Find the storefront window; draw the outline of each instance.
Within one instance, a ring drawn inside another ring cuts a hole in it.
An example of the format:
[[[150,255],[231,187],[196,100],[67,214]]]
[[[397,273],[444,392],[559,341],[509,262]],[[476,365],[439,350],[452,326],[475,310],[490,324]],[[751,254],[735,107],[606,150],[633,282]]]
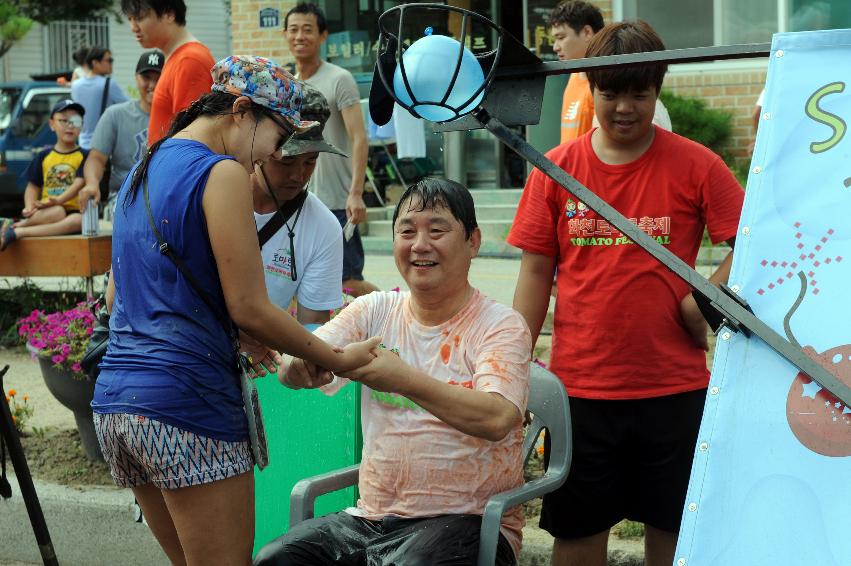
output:
[[[788,31],[801,31],[827,29],[851,28],[851,3],[846,0],[790,0],[789,5]]]
[[[558,59],[552,49],[553,42],[548,27],[549,16],[555,4],[552,0],[527,0],[527,23],[524,41],[527,46],[540,58],[545,61]]]
[[[796,31],[841,28],[851,27],[851,3],[847,0],[787,0],[788,13],[778,14],[778,0],[751,0],[744,2],[737,0],[620,0],[624,20],[639,18],[649,22],[660,33],[668,49],[728,44],[769,42],[773,33],[779,30]]]
[[[328,24],[329,35],[321,53],[321,57],[352,72],[358,84],[362,100],[368,97],[372,78],[379,36],[378,17],[386,10],[403,3],[395,0],[326,0],[319,4],[324,10]],[[498,154],[493,138],[484,130],[464,133],[464,158],[469,184],[495,186]],[[402,41],[409,44],[424,36],[428,27],[433,34],[449,35],[459,40],[461,33],[461,17],[454,13],[447,16],[446,12],[421,12],[415,20],[406,19],[406,25],[402,32]],[[425,126],[427,164],[439,175],[444,168],[444,134],[434,133],[429,122]],[[470,24],[466,31],[466,45],[475,53],[490,50],[493,46],[490,29],[480,24]],[[367,131],[370,136],[371,162],[381,162],[381,152],[393,151],[392,141],[371,136],[376,128],[369,123],[366,110]],[[449,0],[449,4],[476,12],[492,19],[491,0]],[[412,170],[409,162],[399,164],[404,175]]]

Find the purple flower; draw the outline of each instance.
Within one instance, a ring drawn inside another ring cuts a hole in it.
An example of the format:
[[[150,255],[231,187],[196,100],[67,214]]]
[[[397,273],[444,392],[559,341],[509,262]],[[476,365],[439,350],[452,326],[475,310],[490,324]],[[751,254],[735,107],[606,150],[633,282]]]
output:
[[[85,351],[89,342],[95,320],[88,303],[82,302],[72,309],[50,313],[34,310],[26,317],[18,320],[18,333],[22,341],[28,343],[35,349],[39,350],[39,356],[51,360],[57,368],[73,372],[76,379],[85,378],[78,361]]]

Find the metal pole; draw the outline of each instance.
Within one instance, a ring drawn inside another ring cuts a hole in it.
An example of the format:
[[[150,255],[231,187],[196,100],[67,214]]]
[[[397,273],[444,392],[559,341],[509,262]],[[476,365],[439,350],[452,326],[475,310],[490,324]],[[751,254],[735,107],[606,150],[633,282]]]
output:
[[[15,430],[9,406],[6,402],[0,401],[0,433],[9,447],[9,453],[20,489],[26,506],[37,544],[45,566],[58,566],[58,562],[48,529],[32,479],[17,431]],[[7,364],[0,372],[0,391],[6,392],[2,380],[9,368]]]
[[[466,186],[467,177],[464,148],[465,144],[465,131],[444,132],[444,169],[446,178],[450,180],[455,181]]]
[[[593,210],[711,302],[714,307],[725,317],[725,325],[734,331],[753,332],[779,354],[847,405],[851,407],[851,388],[806,355],[800,347],[795,346],[764,323],[731,295],[727,295],[679,258],[640,229],[606,202],[559,167],[482,108],[473,113],[476,119],[496,137]]]

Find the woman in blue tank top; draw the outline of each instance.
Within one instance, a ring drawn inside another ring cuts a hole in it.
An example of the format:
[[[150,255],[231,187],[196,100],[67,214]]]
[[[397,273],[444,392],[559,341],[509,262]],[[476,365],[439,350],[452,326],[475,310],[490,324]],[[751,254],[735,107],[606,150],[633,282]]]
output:
[[[253,460],[247,442],[247,424],[240,392],[234,347],[228,332],[231,320],[246,334],[270,348],[264,365],[280,364],[279,350],[339,373],[369,363],[378,338],[354,344],[339,353],[307,331],[291,316],[268,300],[254,221],[249,175],[254,165],[272,157],[295,131],[304,131],[316,124],[300,120],[301,88],[291,75],[272,61],[260,57],[233,57],[224,58],[213,69],[214,89],[177,115],[166,137],[154,145],[121,186],[114,223],[111,272],[106,296],[111,303],[110,340],[92,402],[98,438],[116,484],[132,488],[151,528],[172,563],[250,563],[254,532]],[[151,224],[183,264],[182,271],[163,252]],[[184,275],[188,271],[207,301]]]

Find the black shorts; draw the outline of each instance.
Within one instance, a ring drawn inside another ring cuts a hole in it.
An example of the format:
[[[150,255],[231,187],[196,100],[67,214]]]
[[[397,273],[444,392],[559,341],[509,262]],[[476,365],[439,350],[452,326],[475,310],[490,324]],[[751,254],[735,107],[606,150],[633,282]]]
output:
[[[408,519],[390,516],[374,521],[352,516],[343,511],[303,522],[297,525],[286,534],[264,545],[254,558],[254,566],[357,566],[368,565],[423,566],[469,564],[477,564],[481,517],[474,515],[448,515],[419,519]],[[506,538],[500,533],[497,548],[495,566],[512,566],[516,564],[514,553]]]
[[[679,529],[707,389],[660,397],[634,400],[602,400],[569,398],[573,431],[573,456],[568,479],[560,489],[545,496],[539,526],[557,538],[566,539],[584,538],[607,530],[623,519],[638,521],[665,531],[676,533]]]
[[[343,239],[343,262],[342,281],[351,280],[351,279],[360,281],[364,280],[363,273],[364,263],[364,252],[359,227],[355,226],[354,232],[351,238],[347,241]],[[342,228],[347,220],[346,209],[331,211],[336,216]]]

